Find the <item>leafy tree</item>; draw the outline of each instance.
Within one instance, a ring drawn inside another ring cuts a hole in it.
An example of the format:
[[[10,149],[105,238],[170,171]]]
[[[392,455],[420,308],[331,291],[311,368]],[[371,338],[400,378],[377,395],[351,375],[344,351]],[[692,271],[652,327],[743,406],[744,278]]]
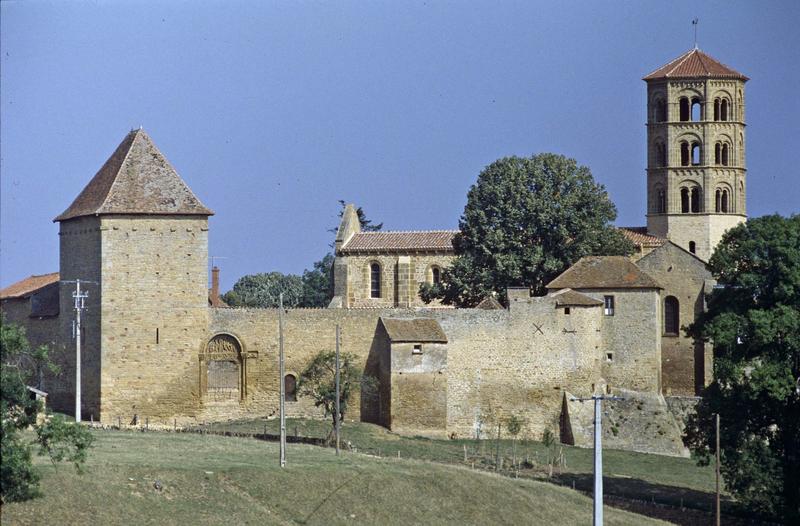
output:
[[[628,255],[634,247],[611,223],[616,217],[616,209],[603,187],[594,181],[589,169],[564,156],[546,153],[526,158],[510,157],[499,159],[484,169],[468,193],[466,206],[459,223],[460,233],[455,236],[454,245],[457,256],[450,268],[444,271],[440,285],[423,285],[419,291],[424,301],[441,298],[446,305],[473,306],[494,293],[503,301],[508,286],[530,286],[536,295],[544,294],[546,284],[584,255]]]
[[[684,441],[698,455],[700,463],[707,464],[715,451],[714,415],[719,413],[721,421],[720,445],[723,474],[727,488],[750,509],[781,515],[787,524],[800,524],[800,214],[787,218],[774,215],[753,219],[727,231],[708,263],[719,284],[708,297],[708,308],[688,330],[692,336],[715,344],[714,381],[707,389],[695,413],[688,420]]]
[[[513,415],[508,418],[506,422],[506,426],[508,433],[512,436],[513,464],[516,465],[516,448],[517,436],[521,431],[526,422],[525,418]]]
[[[383,227],[383,223],[373,224],[372,220],[368,219],[362,207],[358,207],[356,211],[362,231],[371,232],[380,231]],[[343,216],[344,210],[347,203],[345,200],[338,200],[341,207],[339,214],[340,219]],[[335,233],[338,229],[338,224],[336,227],[329,230]]]
[[[303,295],[303,281],[299,276],[291,274],[283,274],[279,272],[269,272],[243,276],[234,285],[232,290],[223,295],[222,299],[230,306],[265,308],[274,308],[279,306],[279,296],[282,292],[284,307],[290,308],[299,306]]]
[[[25,335],[24,329],[8,322],[3,316],[0,322],[0,435],[0,452],[2,459],[0,466],[0,501],[26,500],[38,495],[39,473],[33,468],[30,445],[24,442],[19,434],[20,430],[31,427],[36,429],[41,454],[49,454],[54,462],[67,459],[80,468],[93,439],[89,431],[78,424],[64,422],[60,417],[49,417],[41,424],[37,424],[37,415],[43,409],[37,401],[31,398],[26,386],[34,377],[39,378],[43,369],[56,373],[57,369],[50,360],[48,348],[44,346],[32,349]]]
[[[330,252],[324,256],[322,260],[315,262],[311,270],[305,270],[302,276],[302,295],[300,306],[305,307],[326,307],[331,301],[333,294],[333,281],[332,277],[334,257]]]
[[[333,426],[328,436],[329,441],[335,429],[336,418],[335,351],[320,351],[301,374],[298,383],[298,389],[301,394],[312,398],[316,407],[322,407],[325,415],[331,417]],[[342,422],[349,407],[349,401],[357,389],[369,395],[375,392],[377,388],[377,381],[372,377],[362,375],[355,363],[356,359],[353,355],[346,353],[340,355],[340,364],[339,421]]]

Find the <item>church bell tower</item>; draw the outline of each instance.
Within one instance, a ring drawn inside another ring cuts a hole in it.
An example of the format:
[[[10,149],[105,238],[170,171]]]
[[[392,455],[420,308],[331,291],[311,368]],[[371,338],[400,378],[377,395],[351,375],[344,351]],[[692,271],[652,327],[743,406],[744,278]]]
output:
[[[642,78],[647,84],[647,194],[647,229],[650,234],[668,239],[707,262],[724,233],[746,219],[745,117],[744,88],[747,77],[695,48]]]

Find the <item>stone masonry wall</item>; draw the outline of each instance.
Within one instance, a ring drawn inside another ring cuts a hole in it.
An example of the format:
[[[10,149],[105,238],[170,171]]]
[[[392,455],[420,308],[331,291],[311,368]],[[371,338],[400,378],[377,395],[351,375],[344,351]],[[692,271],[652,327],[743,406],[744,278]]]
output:
[[[195,216],[106,216],[101,219],[102,275],[102,421],[115,422],[118,417],[128,422],[136,415],[153,418],[177,415],[192,416],[199,412],[199,353],[208,340],[207,218]]]

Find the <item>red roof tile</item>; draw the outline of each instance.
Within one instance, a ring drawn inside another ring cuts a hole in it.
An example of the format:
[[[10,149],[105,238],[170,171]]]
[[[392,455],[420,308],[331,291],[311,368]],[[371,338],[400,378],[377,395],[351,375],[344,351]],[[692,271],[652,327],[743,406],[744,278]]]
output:
[[[143,130],[132,130],[97,173],[68,208],[53,221],[61,221],[87,215],[114,214],[195,215],[213,215],[212,211],[202,204]]]
[[[648,234],[646,227],[619,227],[620,232],[636,246],[653,247],[661,247],[666,241],[666,239]]]
[[[677,58],[647,75],[642,79],[646,81],[667,78],[685,78],[698,77],[729,78],[747,81],[748,77],[725,65],[698,49],[694,48]]]
[[[383,232],[362,232],[354,234],[341,249],[341,253],[372,252],[434,251],[441,252],[454,252],[453,239],[457,231],[384,232]]]
[[[59,281],[59,272],[42,275],[33,275],[20,281],[8,286],[0,291],[0,299],[21,298],[25,297],[47,286]]]

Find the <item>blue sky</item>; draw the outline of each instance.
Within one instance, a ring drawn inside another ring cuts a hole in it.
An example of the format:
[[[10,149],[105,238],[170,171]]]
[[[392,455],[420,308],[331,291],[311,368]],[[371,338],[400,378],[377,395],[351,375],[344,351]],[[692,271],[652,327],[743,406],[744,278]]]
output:
[[[797,213],[800,200],[796,155],[800,148],[800,31],[800,2],[647,2],[229,2],[159,2],[0,2],[0,285],[5,286],[26,276],[58,270],[58,227],[50,221],[70,204],[130,129],[142,125],[202,201],[216,212],[210,223],[210,255],[221,256],[223,290],[243,274],[274,270],[299,273],[327,253],[341,198],[363,206],[369,217],[394,230],[456,228],[469,189],[483,167],[499,157],[551,151],[565,154],[590,167],[596,179],[606,186],[619,211],[618,225],[644,225],[645,85],[640,78],[693,46],[691,18],[700,17],[699,48],[750,77],[746,93],[749,215]]]

